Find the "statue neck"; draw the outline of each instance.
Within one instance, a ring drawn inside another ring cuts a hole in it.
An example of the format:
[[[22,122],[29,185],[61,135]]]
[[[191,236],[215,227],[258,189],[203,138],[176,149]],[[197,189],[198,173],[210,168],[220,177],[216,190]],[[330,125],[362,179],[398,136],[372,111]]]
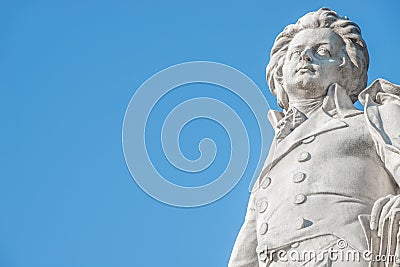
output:
[[[319,97],[321,98],[311,99],[306,99],[289,101],[289,107],[294,107],[300,111],[308,117],[315,111],[322,106],[324,98],[325,97]]]

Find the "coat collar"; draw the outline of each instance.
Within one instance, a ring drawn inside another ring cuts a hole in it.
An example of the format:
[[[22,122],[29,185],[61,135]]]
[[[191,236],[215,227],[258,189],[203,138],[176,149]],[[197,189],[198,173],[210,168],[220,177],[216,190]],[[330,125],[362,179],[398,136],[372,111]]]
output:
[[[355,115],[362,114],[362,111],[356,109],[347,94],[344,88],[337,84],[332,84],[329,89],[327,95],[321,108],[320,108],[305,121],[297,127],[287,136],[283,140],[278,143],[275,137],[263,169],[261,173],[261,177],[265,177],[269,172],[270,169],[274,166],[285,156],[296,147],[300,145],[305,139],[348,126],[344,119]],[[274,128],[276,124],[282,117],[282,113],[278,111],[271,111],[267,114],[269,119]]]
[[[382,102],[380,98],[386,97],[390,97],[392,101],[390,102],[399,103],[400,105],[400,85],[397,85],[390,82],[384,79],[380,78],[376,80],[372,83],[372,84],[361,92],[358,97],[362,105],[366,106],[366,102],[367,96],[368,94],[370,100],[380,104]]]
[[[296,128],[287,136],[281,142],[277,143],[275,138],[272,144],[271,151],[267,159],[267,163],[266,168],[269,169],[273,167],[276,163],[288,153],[296,147],[302,143],[302,141],[313,136],[316,136],[323,133],[338,129],[343,128],[349,125],[341,119],[337,118],[334,118],[323,110],[323,108],[318,109],[312,116]]]

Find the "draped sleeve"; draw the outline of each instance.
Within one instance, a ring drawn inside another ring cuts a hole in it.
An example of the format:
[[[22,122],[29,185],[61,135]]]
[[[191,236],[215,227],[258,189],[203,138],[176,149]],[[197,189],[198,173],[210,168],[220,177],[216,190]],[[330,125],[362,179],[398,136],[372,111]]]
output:
[[[227,267],[253,267],[258,266],[257,246],[256,219],[256,212],[255,207],[254,192],[252,192],[249,201],[244,223],[241,228],[238,235]]]
[[[396,181],[399,186],[400,184],[400,86],[391,83],[383,79],[378,79],[360,93],[359,98],[364,107],[364,115],[377,152],[380,158],[388,171]]]

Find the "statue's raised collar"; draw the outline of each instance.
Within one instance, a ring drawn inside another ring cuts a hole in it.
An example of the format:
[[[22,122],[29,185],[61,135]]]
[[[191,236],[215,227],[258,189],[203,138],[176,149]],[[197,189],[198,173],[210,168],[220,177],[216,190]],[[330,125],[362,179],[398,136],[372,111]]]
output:
[[[343,87],[336,83],[330,85],[326,96],[323,101],[322,110],[330,116],[333,117],[337,117],[342,119],[345,118],[357,115],[363,112],[354,107],[353,103],[348,95],[346,91]],[[268,113],[268,118],[275,131],[277,131],[277,127],[280,121],[284,117],[284,113],[276,110],[270,110]]]

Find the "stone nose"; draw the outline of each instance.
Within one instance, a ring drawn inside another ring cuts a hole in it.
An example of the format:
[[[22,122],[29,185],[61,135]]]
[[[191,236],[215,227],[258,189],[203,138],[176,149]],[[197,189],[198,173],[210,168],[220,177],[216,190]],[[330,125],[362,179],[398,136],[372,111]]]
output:
[[[300,60],[303,60],[307,62],[312,62],[312,57],[310,53],[310,51],[311,50],[307,49],[303,51],[300,56]]]

